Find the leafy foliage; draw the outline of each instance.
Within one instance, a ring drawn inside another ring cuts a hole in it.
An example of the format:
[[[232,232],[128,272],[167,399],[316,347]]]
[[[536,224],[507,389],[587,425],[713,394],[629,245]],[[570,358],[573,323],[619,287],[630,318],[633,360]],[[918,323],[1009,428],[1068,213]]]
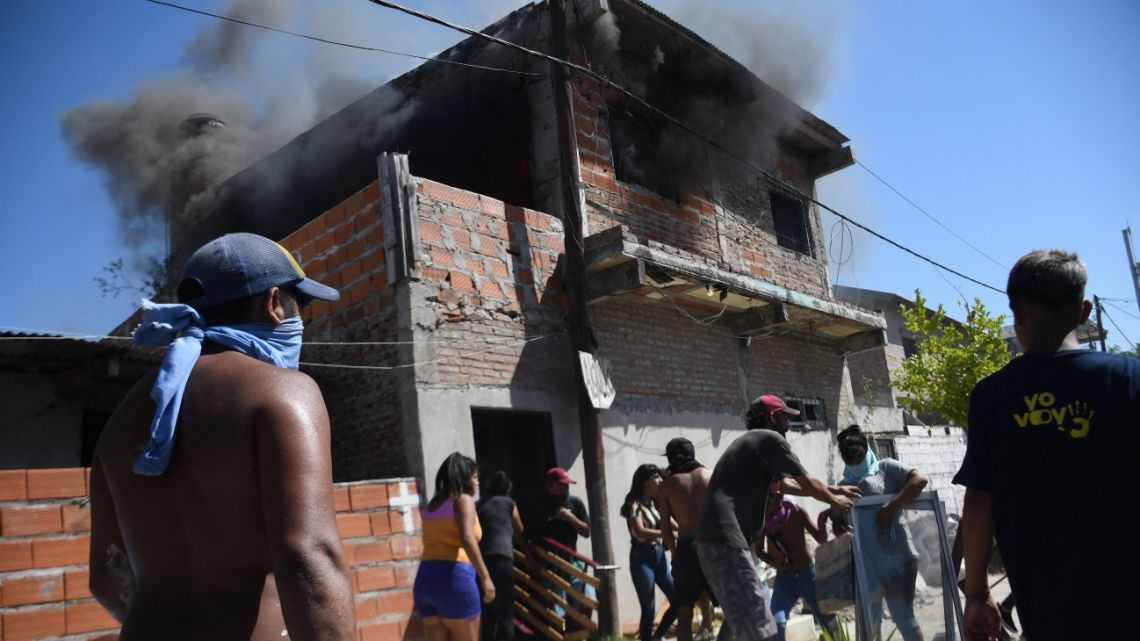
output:
[[[916,288],[913,307],[904,306],[900,309],[907,330],[914,336],[918,351],[904,360],[892,383],[902,392],[900,403],[908,410],[918,413],[938,413],[956,425],[966,426],[970,393],[976,384],[1008,363],[1010,356],[1006,343],[1001,339],[1005,314],[992,319],[980,299],[975,298],[972,305],[961,304],[966,312],[965,322],[958,324],[948,319],[941,304],[931,314],[925,309],[926,300]]]
[[[1135,358],[1140,358],[1140,344],[1136,344],[1132,349],[1125,349],[1115,344],[1108,347],[1109,354],[1110,353],[1118,354]]]

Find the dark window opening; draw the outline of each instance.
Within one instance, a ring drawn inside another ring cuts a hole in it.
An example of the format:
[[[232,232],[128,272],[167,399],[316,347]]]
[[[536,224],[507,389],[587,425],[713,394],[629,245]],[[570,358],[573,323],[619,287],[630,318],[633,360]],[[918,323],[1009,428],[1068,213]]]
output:
[[[769,193],[777,242],[779,246],[807,255],[812,255],[812,247],[807,208],[802,200],[777,191],[770,191]]]
[[[486,478],[498,471],[505,471],[513,484],[512,495],[525,522],[530,514],[540,511],[545,495],[543,486],[545,471],[556,465],[552,427],[549,413],[506,410],[471,409],[476,457],[480,478]]]
[[[919,352],[915,339],[908,337],[902,337],[902,344],[905,357],[910,357],[915,355]]]
[[[664,123],[655,121],[648,116],[631,111],[621,104],[610,104],[608,108],[611,153],[616,177],[620,181],[640,186],[652,191],[663,198],[676,202],[678,198],[677,182],[671,168],[677,161],[669,156],[671,150],[661,139]]]
[[[822,400],[807,398],[787,398],[786,403],[789,407],[800,411],[800,416],[793,418],[790,423],[791,427],[802,429],[817,429],[826,427],[826,419]]]
[[[869,439],[871,447],[878,459],[882,459],[886,458],[897,459],[896,449],[893,438],[887,438],[874,436]]]
[[[81,417],[80,462],[81,467],[91,467],[95,447],[102,432],[111,414],[106,412],[83,411]]]

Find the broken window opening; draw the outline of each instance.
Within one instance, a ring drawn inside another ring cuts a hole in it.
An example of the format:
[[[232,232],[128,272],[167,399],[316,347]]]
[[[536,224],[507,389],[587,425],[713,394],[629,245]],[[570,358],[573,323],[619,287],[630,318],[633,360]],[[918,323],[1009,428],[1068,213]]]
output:
[[[800,411],[800,415],[790,420],[790,426],[799,429],[812,429],[827,428],[823,400],[816,398],[805,398],[789,397],[785,402],[789,407]]]
[[[809,256],[813,256],[812,246],[807,207],[803,200],[776,190],[770,190],[769,194],[774,224],[774,229],[778,245],[796,252]]]
[[[678,202],[679,192],[672,168],[676,161],[668,157],[670,150],[667,142],[662,140],[661,134],[664,130],[665,122],[656,122],[648,115],[633,112],[622,103],[610,103],[607,110],[608,116],[611,154],[615,175],[619,181],[643,187],[670,201]]]

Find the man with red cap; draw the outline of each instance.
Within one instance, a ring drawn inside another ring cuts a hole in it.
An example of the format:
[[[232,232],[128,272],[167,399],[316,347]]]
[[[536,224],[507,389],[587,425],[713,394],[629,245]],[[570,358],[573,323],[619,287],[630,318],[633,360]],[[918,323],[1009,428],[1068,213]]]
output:
[[[696,534],[698,557],[712,590],[724,611],[726,621],[738,641],[761,641],[777,635],[778,630],[750,553],[751,543],[763,526],[769,495],[773,484],[778,484],[785,492],[813,497],[843,511],[851,510],[851,500],[833,491],[822,481],[806,473],[784,436],[791,418],[800,414],[775,396],[765,394],[751,403],[746,416],[747,432],[727,447],[713,472],[701,511]]]
[[[545,501],[533,524],[528,524],[526,531],[535,535],[540,542],[545,538],[550,538],[572,550],[576,550],[578,537],[589,538],[591,534],[587,509],[583,501],[569,492],[569,486],[576,483],[562,467],[553,467],[546,471],[544,479]],[[595,594],[592,586],[575,577],[566,576],[573,590],[593,599]],[[585,566],[580,560],[565,554],[559,554],[569,562],[584,570]],[[565,614],[562,607],[556,604],[555,609],[561,616]],[[555,589],[559,596],[566,598],[565,592]],[[571,605],[576,602],[571,598]]]

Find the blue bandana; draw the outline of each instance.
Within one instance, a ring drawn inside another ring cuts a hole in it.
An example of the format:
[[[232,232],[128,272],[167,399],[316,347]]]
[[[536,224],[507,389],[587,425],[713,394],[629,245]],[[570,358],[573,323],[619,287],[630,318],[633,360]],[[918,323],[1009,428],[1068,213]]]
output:
[[[206,326],[200,314],[194,308],[181,304],[159,304],[144,299],[142,307],[144,314],[142,323],[134,332],[134,344],[145,347],[169,347],[151,392],[151,398],[156,402],[156,412],[151,426],[150,437],[141,456],[134,462],[133,471],[142,476],[158,476],[164,473],[172,455],[177,419],[188,378],[201,353],[203,340],[209,340],[277,367],[298,369],[304,324],[299,317],[291,318],[276,326],[269,323],[252,323],[224,326]]]
[[[879,473],[879,465],[877,459],[872,451],[868,447],[863,461],[857,465],[846,465],[844,470],[843,481],[852,484],[857,484],[867,477]]]

